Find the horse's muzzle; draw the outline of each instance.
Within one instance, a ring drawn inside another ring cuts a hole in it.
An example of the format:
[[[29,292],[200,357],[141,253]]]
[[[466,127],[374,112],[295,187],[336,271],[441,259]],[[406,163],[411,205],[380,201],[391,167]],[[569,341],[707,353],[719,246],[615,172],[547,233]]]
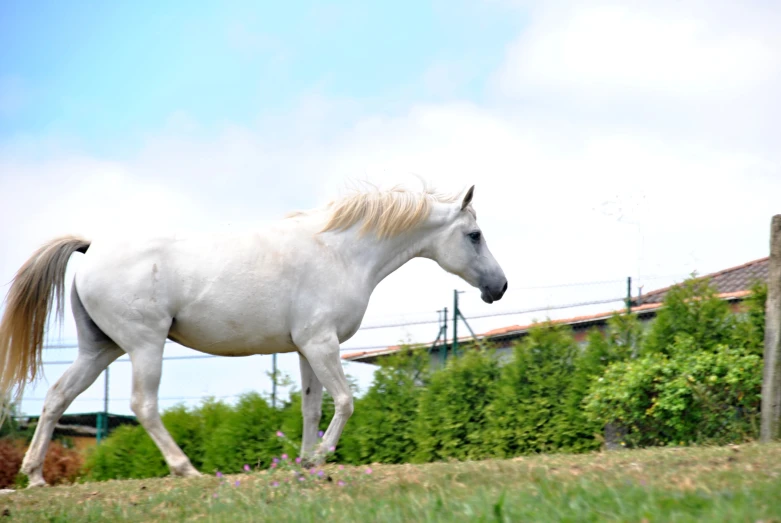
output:
[[[501,299],[505,293],[508,287],[508,281],[505,279],[503,283],[499,286],[486,286],[482,288],[481,297],[484,302],[490,304]]]

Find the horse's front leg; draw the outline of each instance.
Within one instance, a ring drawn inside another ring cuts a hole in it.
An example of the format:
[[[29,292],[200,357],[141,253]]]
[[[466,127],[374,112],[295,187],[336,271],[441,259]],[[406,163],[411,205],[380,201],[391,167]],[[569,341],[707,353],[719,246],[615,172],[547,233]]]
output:
[[[318,466],[324,463],[326,454],[331,448],[335,448],[345,426],[353,411],[353,397],[344,373],[339,352],[339,343],[334,331],[307,336],[302,340],[296,340],[301,354],[305,357],[315,376],[334,399],[335,412],[321,443],[316,449],[314,455],[314,464]]]
[[[303,431],[301,453],[305,466],[311,465],[313,461],[313,453],[314,447],[317,441],[317,435],[322,412],[323,385],[315,374],[311,366],[305,356],[300,353],[299,358],[301,378],[302,394]]]

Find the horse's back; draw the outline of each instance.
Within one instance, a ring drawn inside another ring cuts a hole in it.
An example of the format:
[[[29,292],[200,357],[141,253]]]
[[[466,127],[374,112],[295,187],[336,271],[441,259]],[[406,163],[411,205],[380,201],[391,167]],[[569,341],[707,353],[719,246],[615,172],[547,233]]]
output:
[[[115,238],[95,241],[87,251],[76,275],[76,287],[83,304],[94,321],[104,330],[125,329],[134,322],[162,332],[184,345],[207,352],[232,355],[295,350],[290,339],[289,303],[301,280],[303,254],[310,246],[306,236],[292,231],[288,234],[255,233],[251,234],[214,233],[198,234],[172,234],[130,238]]]

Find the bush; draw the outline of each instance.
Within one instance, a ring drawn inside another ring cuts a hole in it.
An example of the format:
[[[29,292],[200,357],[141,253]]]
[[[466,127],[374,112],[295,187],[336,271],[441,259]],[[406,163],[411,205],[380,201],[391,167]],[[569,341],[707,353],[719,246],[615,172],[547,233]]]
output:
[[[499,364],[492,352],[480,350],[469,350],[457,358],[450,359],[445,367],[432,375],[428,387],[422,392],[415,427],[415,442],[417,447],[413,460],[419,462],[425,462],[451,458],[462,460],[483,458],[491,454],[490,446],[484,443],[490,416],[487,408],[494,399],[496,392],[495,383],[500,373]]]
[[[502,368],[494,397],[488,409],[490,421],[486,438],[490,446],[491,454],[501,457],[537,452],[584,450],[591,446],[588,438],[593,437],[580,414],[572,410],[568,404],[572,394],[573,372],[579,359],[578,348],[567,327],[548,323],[533,326],[520,344],[516,345],[513,359]]]
[[[657,314],[643,343],[643,353],[669,354],[669,348],[673,346],[678,335],[685,335],[691,338],[695,346],[703,350],[711,350],[722,344],[730,345],[736,341],[738,319],[731,311],[729,303],[718,298],[713,287],[704,279],[690,279],[671,289],[666,294],[662,308]]]
[[[76,450],[67,448],[57,441],[52,441],[49,446],[44,460],[43,471],[44,479],[51,485],[55,485],[75,482],[82,475],[83,461],[82,455]],[[3,438],[0,442],[0,488],[8,488],[18,485],[20,468],[23,461],[25,450],[25,441],[21,439]]]
[[[72,483],[81,477],[84,461],[82,454],[77,450],[65,447],[58,441],[52,441],[49,446],[44,462],[43,472],[44,478],[48,484],[53,485]]]
[[[745,301],[746,311],[742,316],[733,314],[728,303],[718,298],[707,280],[690,280],[668,292],[662,308],[642,343],[640,359],[613,363],[591,386],[584,403],[588,418],[595,423],[619,427],[626,433],[625,444],[638,446],[695,443],[723,443],[751,439],[757,435],[762,375],[762,349],[764,334],[764,308],[767,288],[761,284],[754,285],[752,295]]]
[[[762,357],[764,352],[765,317],[767,294],[767,285],[763,283],[754,283],[751,289],[751,293],[744,301],[745,310],[739,317],[737,336],[737,342],[749,352]]]
[[[373,383],[365,395],[356,401],[355,413],[348,423],[349,430],[346,429],[337,451],[337,459],[354,464],[379,462],[384,463],[401,463],[408,462],[416,452],[416,441],[414,435],[414,430],[421,394],[428,376],[428,354],[424,351],[406,350],[387,359],[375,373]]]
[[[256,393],[250,393],[242,396],[235,407],[229,410],[219,426],[212,432],[204,436],[203,470],[210,472],[220,471],[227,473],[239,473],[245,464],[266,468],[271,464],[272,458],[292,449],[284,449],[282,439],[274,437],[280,426],[281,417],[278,410],[273,409],[263,397]]]
[[[141,426],[124,425],[117,428],[99,445],[90,449],[85,465],[87,477],[92,480],[125,479],[138,479],[165,476],[169,471],[161,454],[149,436]]]
[[[163,424],[197,469],[210,473],[218,471],[229,473],[240,472],[245,464],[267,466],[273,457],[287,450],[283,448],[284,441],[275,436],[282,417],[278,409],[274,409],[259,394],[251,393],[241,396],[235,407],[208,398],[199,408],[191,409],[179,406],[166,410],[162,416]],[[120,426],[102,444],[92,449],[86,463],[89,478],[96,480],[157,477],[166,476],[170,472],[161,453],[142,426]]]
[[[745,441],[753,438],[757,435],[762,375],[762,363],[759,357],[740,348],[736,349],[721,345],[712,350],[703,350],[697,347],[692,337],[679,336],[673,346],[667,349],[671,354],[649,354],[638,360],[621,362],[612,365],[594,384],[585,402],[586,415],[597,424],[612,423],[627,429],[626,444],[636,446],[699,443],[722,443]]]
[[[14,485],[15,479],[22,464],[24,451],[22,442],[8,438],[4,438],[0,440],[0,488],[8,488]]]

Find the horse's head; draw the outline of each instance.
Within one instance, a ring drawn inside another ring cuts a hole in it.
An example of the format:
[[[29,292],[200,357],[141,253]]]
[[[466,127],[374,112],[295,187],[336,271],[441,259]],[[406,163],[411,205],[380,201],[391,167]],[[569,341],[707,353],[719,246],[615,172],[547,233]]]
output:
[[[474,192],[474,186],[472,186],[461,201],[450,204],[442,230],[435,240],[431,257],[445,270],[460,277],[472,286],[480,289],[482,300],[489,304],[502,298],[508,286],[508,282],[502,269],[489,250],[485,237],[477,223],[476,214],[471,204]]]

